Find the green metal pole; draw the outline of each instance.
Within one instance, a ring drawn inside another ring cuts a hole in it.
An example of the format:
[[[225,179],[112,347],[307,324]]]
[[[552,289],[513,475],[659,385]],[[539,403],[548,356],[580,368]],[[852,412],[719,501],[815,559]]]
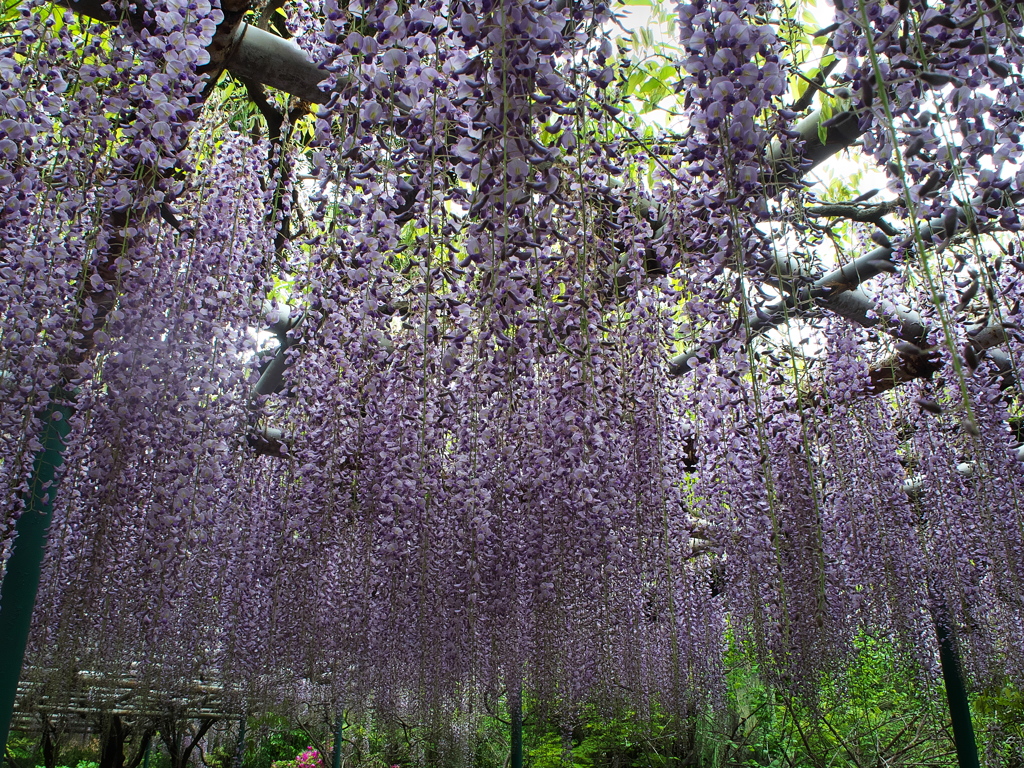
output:
[[[510,768],[523,768],[523,719],[521,687],[517,688],[509,697],[510,721],[510,740],[511,744],[510,753]]]
[[[156,737],[155,732],[153,736],[147,742],[144,754],[142,768],[149,768],[150,758],[152,747],[153,742]]]
[[[979,768],[979,758],[971,716],[968,696],[962,673],[962,664],[956,639],[945,607],[941,606],[932,613],[939,642],[940,662],[947,698],[959,768]]]
[[[16,536],[0,589],[0,745],[6,748],[41,572],[41,567],[57,489],[57,471],[63,462],[62,454],[66,446],[65,440],[70,430],[70,419],[74,412],[71,395],[59,390],[53,394],[54,400],[43,413],[42,447],[35,458],[24,510],[16,524]]]
[[[336,718],[335,740],[334,738],[332,761],[333,768],[341,768],[342,756],[342,742],[344,726],[344,715],[340,706]]]
[[[233,761],[233,768],[242,768],[245,751],[246,727],[246,716],[244,713],[239,720],[239,731],[236,746],[236,750]]]

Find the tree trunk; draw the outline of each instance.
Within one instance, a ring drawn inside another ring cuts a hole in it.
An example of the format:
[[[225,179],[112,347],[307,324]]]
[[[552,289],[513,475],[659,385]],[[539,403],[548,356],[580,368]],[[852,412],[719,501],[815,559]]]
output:
[[[45,768],[56,768],[58,763],[59,747],[59,737],[50,719],[46,714],[41,715],[42,727],[41,747],[43,758]]]
[[[142,733],[138,746],[133,756],[124,764],[124,768],[138,768],[143,761],[150,747],[154,733],[153,728],[146,728]]]
[[[192,753],[202,739],[215,722],[213,718],[205,718],[201,720],[198,730],[193,735],[187,727],[187,721],[183,722],[168,718],[160,729],[160,735],[167,749],[170,760],[170,768],[186,768]]]
[[[101,722],[102,731],[101,736],[101,751],[99,763],[99,768],[124,768],[124,747],[128,731],[119,715],[104,716]]]

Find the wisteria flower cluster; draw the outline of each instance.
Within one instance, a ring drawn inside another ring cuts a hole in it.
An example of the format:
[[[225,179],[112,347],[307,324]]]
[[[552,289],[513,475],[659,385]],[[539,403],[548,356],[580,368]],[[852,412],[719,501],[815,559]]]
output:
[[[121,24],[97,24],[27,1],[0,49],[0,471],[4,557],[9,555],[51,401],[74,407],[30,648],[32,668],[58,689],[76,670],[133,671],[152,689],[185,691],[196,680],[218,679],[247,708],[301,701],[442,719],[502,696],[526,695],[570,719],[585,701],[687,713],[722,702],[726,643],[752,643],[773,683],[812,697],[816,677],[842,665],[861,631],[888,639],[927,676],[936,668],[935,615],[949,616],[973,681],[1024,680],[1020,581],[1024,563],[1019,366],[1021,307],[1020,44],[1016,9],[979,1],[935,7],[843,0],[829,36],[841,66],[816,86],[853,96],[841,118],[888,174],[892,193],[877,232],[859,212],[845,228],[808,224],[800,178],[837,123],[801,133],[790,95],[793,50],[764,2],[704,0],[679,5],[681,130],[648,142],[615,100],[627,57],[605,34],[613,8],[597,0],[358,0],[287,4],[300,48],[321,63],[323,103],[312,105],[258,88],[217,87],[201,75],[211,39],[228,16],[215,2],[164,0],[106,9]],[[805,251],[832,243],[865,245],[858,268],[829,277]],[[681,367],[667,364],[671,345],[691,350]],[[309,749],[297,763],[319,767],[322,756]]]

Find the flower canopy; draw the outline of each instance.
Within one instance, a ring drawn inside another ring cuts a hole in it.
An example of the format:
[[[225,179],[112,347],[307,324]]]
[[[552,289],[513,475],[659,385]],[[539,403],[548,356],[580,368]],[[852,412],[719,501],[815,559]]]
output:
[[[795,3],[702,0],[677,7],[678,47],[609,36],[617,9],[597,0],[303,0],[225,7],[203,0],[61,5],[22,0],[0,34],[0,475],[5,558],[11,553],[48,423],[67,418],[60,483],[43,490],[54,509],[27,663],[57,687],[77,670],[126,671],[165,689],[217,678],[248,702],[302,699],[458,708],[508,689],[569,709],[591,699],[688,711],[720,696],[726,642],[750,642],[777,683],[799,689],[847,657],[860,631],[889,639],[909,664],[936,666],[935,621],[955,630],[973,679],[1024,682],[1024,502],[1019,432],[1021,123],[1024,54],[1019,7],[996,0],[837,2],[833,24],[815,31]],[[840,151],[884,173],[886,190],[872,194],[855,179],[814,186],[810,170]],[[317,74],[302,86],[284,60],[244,53],[274,31],[295,38],[279,54]],[[670,131],[642,119],[656,107],[674,113]]]

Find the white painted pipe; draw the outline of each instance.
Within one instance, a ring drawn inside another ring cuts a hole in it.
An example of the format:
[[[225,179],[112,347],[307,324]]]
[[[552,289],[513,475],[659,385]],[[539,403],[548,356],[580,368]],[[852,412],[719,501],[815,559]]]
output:
[[[239,39],[232,54],[225,61],[226,69],[237,77],[255,81],[313,103],[325,104],[331,94],[320,89],[319,84],[326,79],[327,73],[317,64],[295,43],[253,26],[243,23],[237,32]]]

